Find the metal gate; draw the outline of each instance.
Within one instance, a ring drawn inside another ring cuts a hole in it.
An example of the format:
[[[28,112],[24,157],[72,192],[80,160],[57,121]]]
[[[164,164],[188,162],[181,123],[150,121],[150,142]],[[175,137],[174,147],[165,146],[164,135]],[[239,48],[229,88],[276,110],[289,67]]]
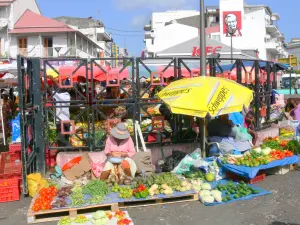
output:
[[[40,58],[33,58],[27,59],[18,55],[18,72],[19,106],[21,119],[20,120],[21,131],[22,147],[21,151],[22,167],[23,193],[28,194],[27,182],[26,178],[28,174],[38,171],[45,173],[45,153],[43,133],[43,111],[41,87],[40,70]]]

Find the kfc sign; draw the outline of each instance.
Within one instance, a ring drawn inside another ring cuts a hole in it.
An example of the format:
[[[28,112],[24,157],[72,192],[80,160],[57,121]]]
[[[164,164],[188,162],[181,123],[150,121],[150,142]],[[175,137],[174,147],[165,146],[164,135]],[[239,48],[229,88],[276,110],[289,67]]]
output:
[[[217,46],[215,47],[211,46],[207,46],[206,49],[206,55],[211,54],[215,54],[221,50],[222,48],[222,46]],[[199,56],[201,55],[200,50],[200,48],[198,47],[194,47],[192,52],[192,56]]]

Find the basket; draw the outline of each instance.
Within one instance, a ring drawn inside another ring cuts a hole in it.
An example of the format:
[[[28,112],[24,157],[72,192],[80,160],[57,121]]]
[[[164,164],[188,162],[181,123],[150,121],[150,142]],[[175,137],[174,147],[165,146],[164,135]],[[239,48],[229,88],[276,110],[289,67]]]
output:
[[[21,149],[21,143],[10,143],[9,146],[9,152],[12,153],[20,153]]]
[[[19,178],[15,177],[14,178],[8,179],[0,179],[0,203],[15,201],[21,200],[20,199],[20,193]]]

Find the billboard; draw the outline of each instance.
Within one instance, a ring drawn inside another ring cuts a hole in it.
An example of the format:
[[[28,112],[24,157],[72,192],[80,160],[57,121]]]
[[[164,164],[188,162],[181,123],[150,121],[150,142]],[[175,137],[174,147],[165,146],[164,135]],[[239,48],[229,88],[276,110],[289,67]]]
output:
[[[224,11],[223,14],[222,18],[223,20],[223,34],[225,34],[227,38],[228,37],[232,36],[233,37],[241,37],[242,35],[242,12],[240,11]]]

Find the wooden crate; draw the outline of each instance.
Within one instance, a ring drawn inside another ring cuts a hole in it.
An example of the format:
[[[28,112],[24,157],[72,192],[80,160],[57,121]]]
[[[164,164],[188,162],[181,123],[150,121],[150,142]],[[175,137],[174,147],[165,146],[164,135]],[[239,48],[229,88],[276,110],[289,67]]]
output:
[[[35,199],[33,199],[29,208],[27,215],[27,223],[30,224],[47,222],[60,220],[62,217],[69,216],[74,219],[77,215],[87,214],[85,213],[95,212],[98,210],[109,210],[113,212],[116,212],[119,208],[118,203],[106,204],[93,205],[74,208],[54,209],[45,211],[33,212],[31,209]]]
[[[172,196],[158,199],[154,197],[153,199],[141,200],[137,200],[119,203],[119,208],[128,208],[141,207],[157,205],[170,204],[172,204],[184,202],[197,201],[199,200],[198,194],[186,194],[188,195],[176,196]]]

